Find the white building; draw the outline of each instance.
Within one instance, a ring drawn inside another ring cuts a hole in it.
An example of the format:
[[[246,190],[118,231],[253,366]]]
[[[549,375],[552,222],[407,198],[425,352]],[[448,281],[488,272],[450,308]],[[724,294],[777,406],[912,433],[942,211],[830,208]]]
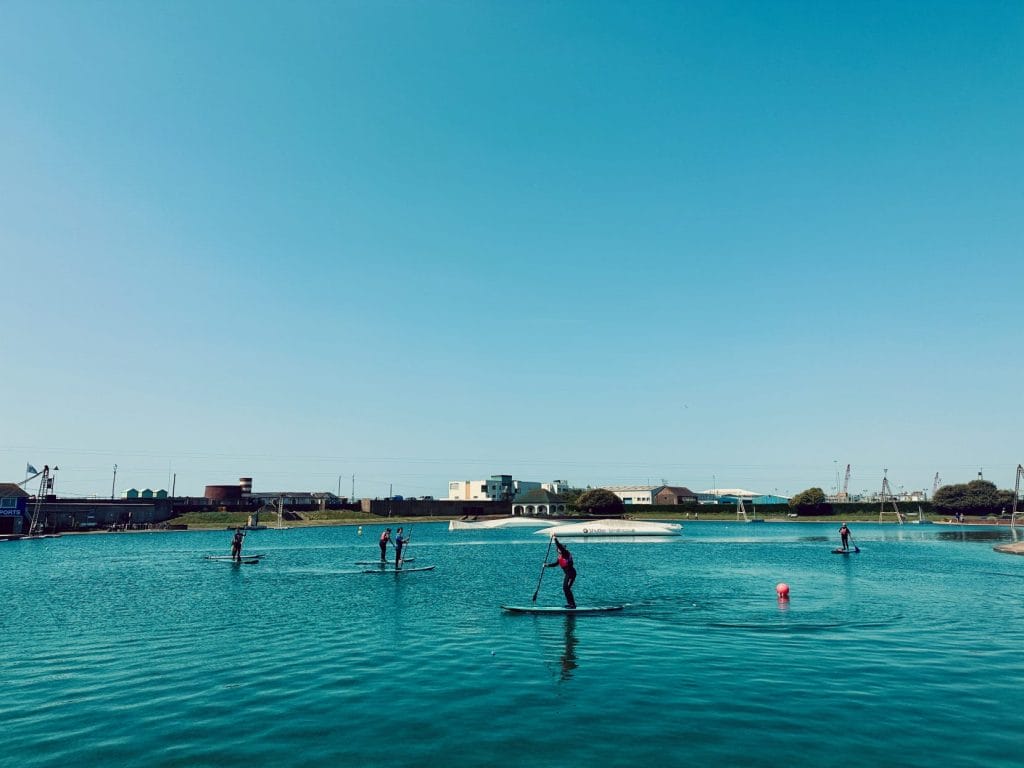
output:
[[[450,481],[447,499],[451,501],[457,500],[466,501],[470,500],[491,501],[510,501],[518,494],[532,490],[541,490],[542,484],[538,482],[515,480],[509,475],[493,475],[487,480],[472,480]]]
[[[564,480],[556,480],[542,484],[541,489],[554,494],[562,494],[571,488],[570,484]]]
[[[646,486],[604,486],[603,489],[610,491],[620,498],[624,504],[635,504],[652,505],[654,502],[654,497],[656,493],[662,486]]]

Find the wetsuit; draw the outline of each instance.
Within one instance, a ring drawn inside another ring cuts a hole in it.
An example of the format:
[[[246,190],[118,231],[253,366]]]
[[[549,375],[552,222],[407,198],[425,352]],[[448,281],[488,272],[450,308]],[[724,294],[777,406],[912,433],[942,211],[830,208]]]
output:
[[[566,601],[566,607],[574,609],[576,605],[572,591],[572,587],[577,574],[573,564],[573,559],[571,553],[566,549],[559,545],[559,551],[557,560],[552,563],[548,563],[546,567],[553,567],[558,566],[562,568],[564,573],[563,584],[563,590]]]
[[[237,529],[232,542],[232,550],[231,554],[233,559],[238,562],[241,558],[241,551],[244,533]]]
[[[390,539],[390,535],[389,531],[384,531],[381,536],[379,541],[380,553],[380,557],[381,561],[386,561],[387,544]]]
[[[850,532],[845,523],[839,530],[841,538],[842,545],[842,549],[846,550],[850,548],[848,542]]]
[[[394,539],[394,543],[396,550],[396,568],[401,566],[402,556],[402,551],[405,544],[402,534],[398,534]]]

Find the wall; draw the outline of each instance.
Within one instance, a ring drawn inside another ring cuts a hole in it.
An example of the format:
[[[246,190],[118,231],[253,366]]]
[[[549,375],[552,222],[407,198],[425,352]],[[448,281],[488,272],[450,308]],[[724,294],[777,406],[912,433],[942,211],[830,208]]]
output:
[[[45,520],[46,532],[57,531],[87,530],[90,522],[97,529],[103,530],[115,525],[124,525],[130,521],[132,525],[148,526],[166,521],[173,515],[171,499],[99,500],[73,499],[56,499],[42,503],[39,514],[40,523]],[[35,510],[34,502],[29,500],[27,513],[30,519]]]
[[[501,502],[477,500],[461,500],[457,501],[437,500],[416,500],[362,499],[361,504],[362,512],[383,517],[457,517],[486,515],[503,516],[511,516],[511,502]]]

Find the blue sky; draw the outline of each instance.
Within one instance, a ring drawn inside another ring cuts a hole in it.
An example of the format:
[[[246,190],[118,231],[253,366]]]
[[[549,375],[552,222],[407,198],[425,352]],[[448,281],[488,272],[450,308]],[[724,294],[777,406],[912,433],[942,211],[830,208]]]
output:
[[[339,490],[359,496],[445,494],[448,481],[497,474],[586,485],[660,482],[784,492],[834,486],[836,469],[852,464],[851,490],[879,489],[884,468],[896,489],[986,477],[1007,488],[1020,461],[1024,179],[1024,6],[1018,3],[390,3],[6,2],[0,5],[0,256],[6,288],[0,347],[0,479],[22,480],[26,462],[59,464],[58,492],[109,495],[115,462],[119,487],[170,487],[185,495],[251,475],[257,490]]]

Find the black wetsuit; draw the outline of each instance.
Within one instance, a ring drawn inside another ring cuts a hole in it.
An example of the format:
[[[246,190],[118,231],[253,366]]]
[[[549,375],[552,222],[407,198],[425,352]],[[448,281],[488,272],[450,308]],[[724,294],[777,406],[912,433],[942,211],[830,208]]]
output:
[[[555,562],[547,564],[547,567],[553,567],[558,566],[562,567],[564,573],[563,584],[563,590],[568,608],[576,608],[576,605],[572,589],[577,573],[574,567],[572,555],[567,549],[560,549],[558,558]]]

